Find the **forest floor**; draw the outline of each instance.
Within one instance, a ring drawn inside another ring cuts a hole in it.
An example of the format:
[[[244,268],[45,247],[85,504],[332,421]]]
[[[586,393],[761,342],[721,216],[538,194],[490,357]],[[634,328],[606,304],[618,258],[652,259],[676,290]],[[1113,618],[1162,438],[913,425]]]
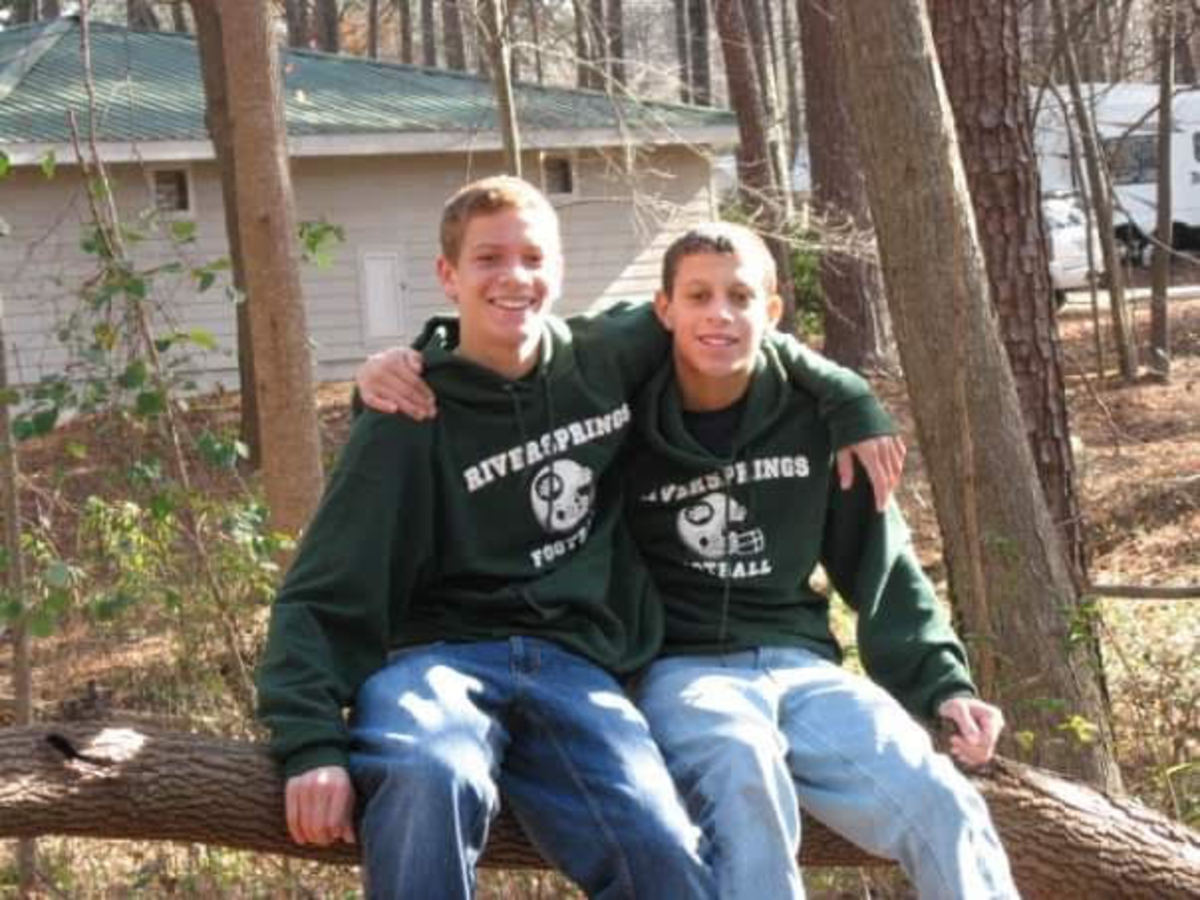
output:
[[[1060,319],[1080,499],[1090,555],[1089,578],[1095,584],[1200,585],[1200,299],[1171,301],[1172,375],[1165,385],[1144,377],[1128,385],[1117,377],[1106,325],[1106,371],[1097,375],[1090,311],[1072,306]],[[1101,639],[1118,732],[1119,754],[1128,789],[1156,807],[1195,825],[1200,817],[1200,634],[1200,600],[1141,600],[1112,598],[1099,603]],[[41,719],[78,714],[80,706],[100,696],[105,713],[198,730],[227,730],[229,703],[215,687],[198,703],[194,687],[172,689],[174,643],[154,616],[116,630],[96,628],[85,616],[70,617],[52,636],[35,642],[36,708]],[[42,840],[46,896],[322,897],[354,895],[354,876],[311,865],[205,848],[166,848],[162,845],[107,845],[77,840]],[[107,484],[106,470],[129,466],[129,447],[90,440],[85,458],[72,448],[95,434],[94,422],[75,422],[21,448],[22,466],[33,493],[54,491],[77,499]],[[874,384],[904,429],[911,450],[900,501],[910,519],[919,553],[936,583],[942,579],[936,521],[902,378],[881,376]],[[556,878],[526,873],[486,873],[480,897],[543,898],[573,896]],[[318,389],[323,435],[331,455],[348,426],[348,384],[327,384]],[[841,877],[811,873],[810,896],[817,898],[859,897],[869,881],[875,896],[904,894],[859,873]],[[236,421],[236,399],[227,395],[193,403],[190,418],[219,430]],[[9,643],[0,631],[0,726],[11,716]],[[0,897],[11,884],[11,854],[0,847]],[[1149,308],[1141,301],[1134,312],[1144,348]],[[215,477],[209,486],[216,494],[236,491],[238,485]]]

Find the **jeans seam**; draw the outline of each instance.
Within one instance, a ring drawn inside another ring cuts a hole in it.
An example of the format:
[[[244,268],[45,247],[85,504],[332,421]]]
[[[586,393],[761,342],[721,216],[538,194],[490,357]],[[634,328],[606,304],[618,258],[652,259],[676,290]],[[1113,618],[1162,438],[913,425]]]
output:
[[[581,794],[598,828],[611,848],[615,851],[615,855],[619,862],[619,876],[625,888],[626,895],[633,896],[633,879],[628,860],[620,843],[616,838],[607,820],[602,814],[595,800],[570,757],[563,748],[557,733],[538,710],[530,710],[529,715],[546,734],[572,780]]]
[[[796,724],[809,735],[809,739],[826,747],[826,751],[862,776],[870,784],[877,795],[886,799],[896,812],[895,813],[917,837],[932,860],[944,887],[953,893],[954,883],[943,870],[942,863],[931,841],[927,838],[915,819],[908,814],[903,804],[887,790],[884,784],[850,757],[827,744],[803,721]]]

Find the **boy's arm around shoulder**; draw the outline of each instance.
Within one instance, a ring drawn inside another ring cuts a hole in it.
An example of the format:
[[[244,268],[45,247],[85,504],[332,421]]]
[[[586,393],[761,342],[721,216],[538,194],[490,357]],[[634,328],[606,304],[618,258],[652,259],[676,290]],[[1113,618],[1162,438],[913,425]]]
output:
[[[891,418],[875,396],[868,382],[854,371],[838,364],[806,346],[795,337],[779,332],[772,332],[767,339],[775,349],[793,385],[811,394],[817,400],[819,418],[829,427],[834,448],[841,449],[870,438],[896,434],[896,430]]]
[[[356,420],[345,448],[273,606],[264,656],[258,672],[259,715],[271,731],[270,747],[288,778],[322,766],[347,766],[349,740],[343,713],[364,680],[384,664],[398,614],[411,594],[430,555],[429,514],[432,509],[429,448],[431,426],[369,412]]]
[[[933,720],[943,702],[954,696],[975,697],[976,691],[968,670],[965,651],[912,550],[908,528],[894,502],[882,513],[874,511],[869,490],[861,481],[850,491],[832,489],[821,558],[835,588],[857,613],[857,639],[860,657],[867,673],[918,718]]]
[[[844,490],[850,489],[854,479],[854,459],[861,463],[873,488],[877,509],[882,511],[901,479],[906,449],[889,415],[875,396],[868,382],[855,372],[832,361],[806,346],[795,337],[774,331],[768,336],[793,386],[813,396],[817,400],[818,415],[830,430],[831,441],[835,450],[839,481]]]
[[[651,303],[623,301],[598,311],[572,316],[565,321],[576,347],[576,360],[586,368],[602,361],[610,367],[613,377],[620,379],[627,396],[632,397],[670,357],[670,337],[660,322]]]

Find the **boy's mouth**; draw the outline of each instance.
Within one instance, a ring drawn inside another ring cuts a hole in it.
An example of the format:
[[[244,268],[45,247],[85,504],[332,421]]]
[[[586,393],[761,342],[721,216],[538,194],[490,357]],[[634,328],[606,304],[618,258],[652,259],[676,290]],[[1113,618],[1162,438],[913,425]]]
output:
[[[736,345],[738,342],[737,338],[727,335],[698,335],[696,341],[705,346],[722,348]]]
[[[511,311],[520,311],[532,308],[536,306],[536,299],[529,297],[516,298],[506,297],[498,297],[490,299],[492,304],[504,310]]]

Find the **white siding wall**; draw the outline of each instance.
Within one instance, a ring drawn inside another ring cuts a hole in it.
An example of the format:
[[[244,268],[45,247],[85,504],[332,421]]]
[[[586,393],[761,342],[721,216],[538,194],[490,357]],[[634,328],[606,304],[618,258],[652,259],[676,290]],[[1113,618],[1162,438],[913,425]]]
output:
[[[325,269],[302,265],[302,277],[320,378],[348,378],[367,352],[413,337],[428,316],[450,310],[434,277],[438,221],[443,200],[466,180],[499,171],[499,156],[457,156],[296,160],[293,173],[299,219],[325,219],[344,228],[347,242],[335,250],[333,264]],[[560,311],[565,314],[619,299],[649,299],[657,285],[658,264],[665,246],[684,226],[713,215],[707,162],[680,147],[640,156],[631,175],[623,173],[623,154],[576,153],[575,194],[552,198],[562,218],[568,270]],[[61,165],[53,181],[23,169],[0,184],[0,214],[12,228],[12,236],[0,240],[1,288],[10,347],[9,378],[25,384],[63,368],[67,356],[53,334],[57,323],[76,306],[78,285],[96,270],[95,262],[78,249],[88,207],[76,170]],[[204,328],[215,334],[220,350],[197,357],[210,378],[237,387],[234,306],[225,291],[229,279],[224,274],[210,290],[199,295],[186,277],[163,276],[156,286],[182,328]],[[226,254],[219,177],[213,163],[191,164],[197,241],[178,252],[161,236],[131,246],[139,269],[181,259],[186,265],[202,265]],[[395,253],[405,334],[368,340],[364,306],[364,257]],[[143,170],[124,165],[113,172],[124,215],[131,221],[151,203]],[[536,153],[526,157],[531,181],[539,179]]]

